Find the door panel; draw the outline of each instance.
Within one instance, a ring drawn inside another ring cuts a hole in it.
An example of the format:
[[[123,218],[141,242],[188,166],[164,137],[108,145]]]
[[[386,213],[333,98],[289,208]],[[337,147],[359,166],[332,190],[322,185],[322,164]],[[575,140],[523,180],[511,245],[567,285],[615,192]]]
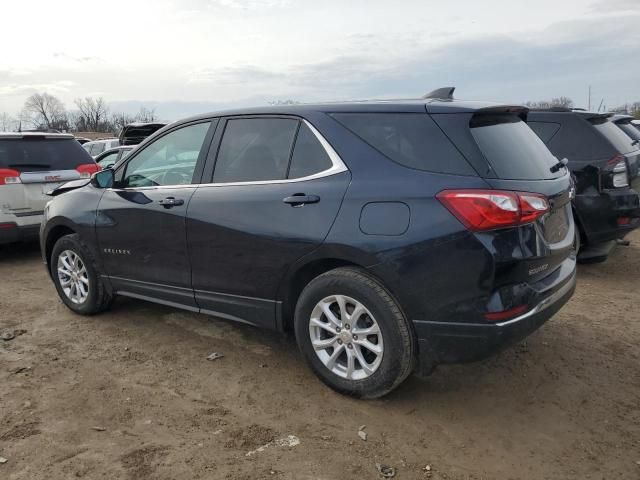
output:
[[[151,297],[157,297],[166,301],[196,307],[191,286],[190,271],[185,234],[185,214],[188,203],[195,190],[193,186],[145,189],[107,189],[100,202],[96,225],[100,251],[106,272],[112,279],[112,283],[115,289]],[[183,204],[166,208],[161,202],[166,202],[167,198],[182,200]]]
[[[345,172],[306,181],[241,185],[203,185],[197,189],[189,205],[187,223],[187,238],[192,267],[192,281],[197,303],[203,311],[215,312],[242,319],[250,323],[275,328],[276,292],[280,281],[291,264],[317,247],[325,238],[336,216],[350,179],[350,172]],[[282,200],[297,194],[319,197],[319,201],[295,207]]]
[[[105,270],[116,292],[197,309],[191,285],[191,271],[187,252],[185,219],[187,207],[195,190],[194,179],[198,178],[215,128],[209,120],[172,129],[132,154],[116,172],[114,188],[106,190],[98,206],[96,232]]]

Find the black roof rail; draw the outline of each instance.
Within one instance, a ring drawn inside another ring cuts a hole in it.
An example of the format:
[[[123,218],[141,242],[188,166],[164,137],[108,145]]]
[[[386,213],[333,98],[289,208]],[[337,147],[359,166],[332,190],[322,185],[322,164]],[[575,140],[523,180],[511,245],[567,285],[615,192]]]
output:
[[[422,99],[434,99],[453,100],[453,94],[455,90],[455,87],[443,87],[432,91],[423,96]]]

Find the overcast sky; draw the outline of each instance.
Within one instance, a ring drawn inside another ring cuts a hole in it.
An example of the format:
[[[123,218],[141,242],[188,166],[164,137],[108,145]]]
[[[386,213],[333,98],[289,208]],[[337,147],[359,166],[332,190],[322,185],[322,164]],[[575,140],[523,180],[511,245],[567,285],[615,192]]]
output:
[[[418,96],[438,86],[457,86],[457,98],[520,102],[564,95],[573,98],[577,105],[586,106],[588,86],[593,85],[593,102],[611,107],[640,99],[640,0],[437,0],[163,0],[147,1],[4,0],[0,20],[0,110],[16,114],[29,94],[43,90],[58,96],[71,108],[75,97],[103,95],[115,109],[136,109],[141,103],[156,107],[165,119],[231,104],[263,104],[269,101],[290,99],[305,101]]]

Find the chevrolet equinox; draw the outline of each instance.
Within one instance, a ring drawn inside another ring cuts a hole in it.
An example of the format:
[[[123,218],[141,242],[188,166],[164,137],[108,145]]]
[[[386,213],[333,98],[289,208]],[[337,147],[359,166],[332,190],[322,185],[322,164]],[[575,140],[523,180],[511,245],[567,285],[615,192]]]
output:
[[[72,311],[88,316],[106,310],[118,294],[272,329],[293,331],[303,356],[320,379],[339,392],[363,398],[377,398],[396,388],[414,369],[427,374],[438,364],[479,359],[533,332],[565,304],[575,290],[575,229],[571,213],[572,181],[564,163],[554,157],[526,123],[526,107],[441,99],[297,105],[239,110],[198,116],[171,124],[147,139],[127,158],[87,180],[71,182],[53,192],[40,233],[43,256],[61,299]]]

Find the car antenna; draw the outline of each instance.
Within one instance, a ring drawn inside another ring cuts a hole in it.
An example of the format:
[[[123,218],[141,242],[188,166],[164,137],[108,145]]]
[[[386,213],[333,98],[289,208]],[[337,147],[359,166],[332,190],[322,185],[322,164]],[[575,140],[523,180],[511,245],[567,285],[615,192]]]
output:
[[[434,99],[449,100],[453,100],[453,94],[455,90],[455,87],[443,87],[432,91],[423,96],[422,99]]]

